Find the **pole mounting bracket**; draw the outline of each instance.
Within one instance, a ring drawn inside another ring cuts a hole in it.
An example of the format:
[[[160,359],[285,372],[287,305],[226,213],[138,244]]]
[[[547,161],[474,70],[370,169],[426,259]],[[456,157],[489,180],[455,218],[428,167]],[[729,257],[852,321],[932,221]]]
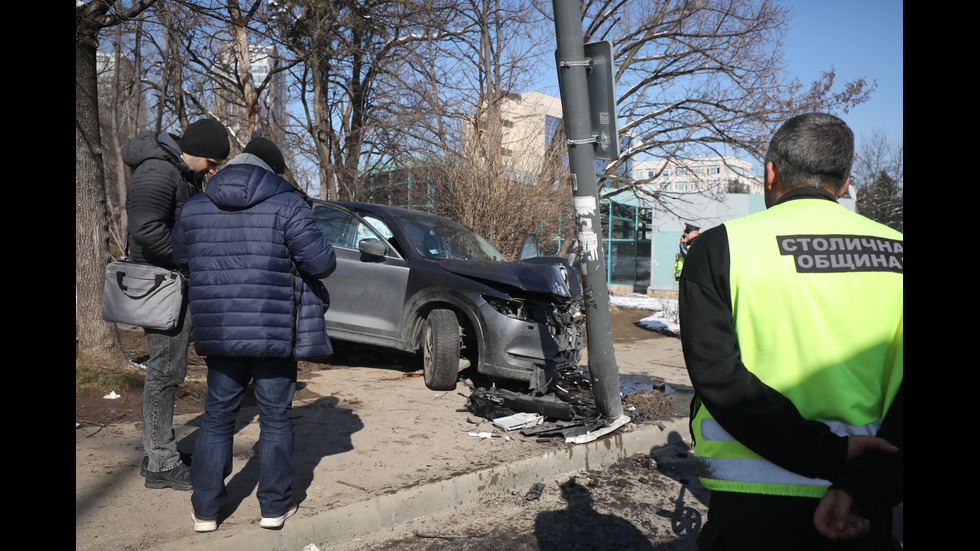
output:
[[[566,139],[566,145],[578,145],[591,144],[598,143],[597,135],[596,137],[595,135],[590,138],[576,139]]]
[[[584,60],[573,60],[569,61],[563,60],[559,60],[558,63],[559,68],[567,68],[585,66],[583,67],[591,68],[592,63],[591,58],[587,58]]]

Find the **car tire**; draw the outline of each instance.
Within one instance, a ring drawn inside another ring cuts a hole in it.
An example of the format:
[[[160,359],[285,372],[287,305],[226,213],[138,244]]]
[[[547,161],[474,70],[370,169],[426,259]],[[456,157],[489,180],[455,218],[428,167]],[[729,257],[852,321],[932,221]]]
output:
[[[423,348],[423,373],[425,385],[432,390],[455,390],[460,364],[460,327],[455,312],[447,309],[435,309],[429,313],[424,323]]]

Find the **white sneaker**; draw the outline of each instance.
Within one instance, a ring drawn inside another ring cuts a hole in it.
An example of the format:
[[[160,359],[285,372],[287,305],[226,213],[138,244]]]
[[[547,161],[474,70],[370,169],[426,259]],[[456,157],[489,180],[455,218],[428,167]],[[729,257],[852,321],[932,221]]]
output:
[[[282,527],[286,519],[294,515],[298,510],[298,506],[294,502],[287,511],[283,515],[276,517],[262,517],[260,521],[260,526],[269,529],[273,529]]]
[[[201,520],[197,518],[195,514],[192,509],[191,517],[194,523],[194,528],[196,532],[211,532],[216,531],[217,527],[217,520]]]

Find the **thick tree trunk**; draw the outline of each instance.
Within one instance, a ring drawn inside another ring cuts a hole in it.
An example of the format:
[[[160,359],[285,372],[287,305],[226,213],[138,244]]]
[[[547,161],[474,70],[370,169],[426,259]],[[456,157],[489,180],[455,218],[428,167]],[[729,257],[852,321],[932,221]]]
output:
[[[77,21],[76,44],[76,339],[76,365],[93,365],[104,368],[116,367],[125,364],[116,326],[101,319],[102,290],[104,281],[104,268],[109,260],[109,239],[105,181],[98,115],[96,64],[97,27],[79,17]]]

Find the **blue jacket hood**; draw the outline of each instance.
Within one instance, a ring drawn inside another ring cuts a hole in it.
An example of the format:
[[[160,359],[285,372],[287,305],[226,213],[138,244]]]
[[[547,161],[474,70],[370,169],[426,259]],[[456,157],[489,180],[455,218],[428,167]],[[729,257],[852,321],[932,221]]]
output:
[[[230,162],[229,165],[217,172],[208,182],[205,189],[205,193],[214,204],[222,208],[239,209],[253,206],[273,196],[283,193],[292,193],[296,192],[295,188],[286,180],[260,165],[247,162]]]

